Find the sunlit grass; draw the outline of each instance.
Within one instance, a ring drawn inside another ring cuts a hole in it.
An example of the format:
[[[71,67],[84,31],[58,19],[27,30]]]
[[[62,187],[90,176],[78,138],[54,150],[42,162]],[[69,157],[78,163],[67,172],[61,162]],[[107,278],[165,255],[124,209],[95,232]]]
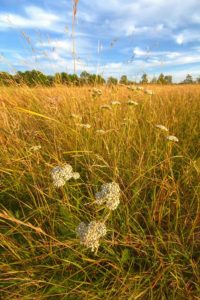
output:
[[[59,86],[54,88],[0,87],[0,160],[0,224],[1,228],[0,289],[2,299],[146,299],[199,299],[199,255],[200,241],[199,228],[200,124],[200,86],[195,86],[170,86],[166,87],[150,86],[152,94],[139,90],[129,89],[125,86],[97,87],[102,92],[96,98],[88,87],[65,87]],[[107,220],[107,234],[102,240],[96,255],[82,245],[76,235],[76,228],[80,222],[88,222],[104,218],[105,211],[95,205],[95,195],[102,184],[115,181],[120,185],[121,192],[120,203],[118,207]],[[55,188],[50,174],[54,166],[69,164],[81,175],[79,179],[66,182],[61,188]],[[156,124],[163,124],[169,131],[157,129]],[[176,136],[179,142],[168,140],[166,136]],[[80,123],[91,127],[76,126]],[[113,101],[122,105],[110,105]]]

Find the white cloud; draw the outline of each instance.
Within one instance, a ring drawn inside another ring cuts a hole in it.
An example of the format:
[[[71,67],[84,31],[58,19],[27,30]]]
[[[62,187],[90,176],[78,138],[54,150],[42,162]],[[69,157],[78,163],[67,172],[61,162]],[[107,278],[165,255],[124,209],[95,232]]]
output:
[[[63,20],[57,15],[53,13],[44,10],[38,7],[33,6],[29,6],[24,8],[25,12],[25,16],[19,15],[20,14],[6,13],[0,13],[0,29],[2,30],[6,30],[10,28],[28,28],[44,30],[52,31],[57,32],[63,32],[64,30],[64,23],[62,24]]]
[[[174,35],[174,40],[175,38],[176,43],[180,45],[192,42],[200,41],[200,37],[199,32],[197,29],[189,29],[181,31],[178,35]]]

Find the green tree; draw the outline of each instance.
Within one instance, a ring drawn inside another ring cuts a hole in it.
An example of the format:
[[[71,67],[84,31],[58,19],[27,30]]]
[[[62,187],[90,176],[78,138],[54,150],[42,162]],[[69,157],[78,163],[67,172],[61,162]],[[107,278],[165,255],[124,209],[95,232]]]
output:
[[[164,75],[164,80],[166,84],[172,84],[172,76],[170,75],[166,75],[165,77]]]
[[[187,75],[184,81],[182,82],[185,84],[190,84],[194,83],[193,80],[193,78],[191,74],[187,74]]]
[[[198,78],[197,76],[196,83],[200,84],[200,75]]]
[[[122,75],[119,82],[122,84],[126,84],[124,85],[128,84],[128,79],[126,75]]]
[[[140,83],[145,84],[149,83],[148,82],[148,75],[145,73],[144,73],[141,78],[141,79]]]
[[[107,79],[107,84],[110,85],[116,85],[118,82],[119,81],[115,78],[111,76]]]
[[[165,74],[161,73],[158,78],[157,83],[160,84],[165,84],[165,80],[164,75]]]

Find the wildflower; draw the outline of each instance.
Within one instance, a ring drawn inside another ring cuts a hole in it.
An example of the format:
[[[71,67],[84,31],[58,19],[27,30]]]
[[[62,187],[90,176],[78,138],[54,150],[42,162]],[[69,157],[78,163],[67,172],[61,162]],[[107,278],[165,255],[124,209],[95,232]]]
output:
[[[115,106],[113,105],[120,105],[122,104],[118,101],[112,101],[111,104],[111,105]]]
[[[94,88],[92,91],[92,95],[93,97],[100,96],[102,95],[102,91],[100,89]]]
[[[96,129],[96,133],[97,133],[101,135],[105,134],[107,132],[105,130],[101,129],[97,130]]]
[[[100,108],[100,109],[104,109],[111,110],[111,106],[107,104],[103,104],[105,105],[101,105]]]
[[[33,152],[40,150],[41,149],[41,145],[35,145],[37,146],[32,146],[30,149],[30,151],[35,151]]]
[[[166,137],[167,139],[167,140],[175,142],[179,142],[179,139],[175,136],[171,135]]]
[[[73,119],[76,119],[81,121],[82,119],[83,118],[79,115],[72,113],[71,116]]]
[[[120,199],[120,189],[119,185],[115,182],[110,182],[112,183],[107,183],[102,185],[101,190],[102,191],[98,192],[95,194],[96,202],[99,205],[101,205],[105,203],[106,207],[111,210],[115,210],[118,206],[120,202],[119,197]]]
[[[158,128],[164,131],[168,132],[169,131],[168,128],[167,128],[163,125],[157,124],[159,125],[155,125],[156,127],[157,128]]]
[[[139,86],[137,87],[136,88],[136,89],[141,91],[145,89],[144,88]]]
[[[89,124],[85,124],[80,123],[76,124],[76,125],[82,128],[90,129],[91,127],[91,125]]]
[[[67,164],[66,164],[62,167],[58,166],[54,168],[53,169],[51,172],[52,180],[53,178],[53,183],[55,187],[59,187],[64,186],[65,183],[72,178],[76,179],[80,178],[80,174],[76,172],[73,172],[73,169],[71,165]]]
[[[132,90],[136,90],[138,88],[134,86],[127,86],[127,89]]]
[[[137,106],[138,104],[138,102],[132,100],[128,100],[127,104],[129,105],[133,105]]]
[[[146,93],[144,94],[152,95],[155,93],[151,90],[146,89],[144,92]]]
[[[80,243],[87,247],[87,248],[91,248],[92,253],[93,252],[96,250],[97,253],[99,246],[99,239],[104,236],[105,236],[107,231],[104,223],[96,221],[92,221],[87,225],[83,222],[81,222],[78,226],[76,230],[77,234],[78,235],[80,239]]]

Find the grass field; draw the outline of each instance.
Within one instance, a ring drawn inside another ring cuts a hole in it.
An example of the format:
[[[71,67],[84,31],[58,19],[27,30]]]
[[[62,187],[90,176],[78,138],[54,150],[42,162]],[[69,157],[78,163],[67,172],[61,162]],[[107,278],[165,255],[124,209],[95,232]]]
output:
[[[200,299],[199,277],[200,221],[200,179],[200,85],[178,86],[155,86],[147,87],[154,91],[153,95],[146,94],[142,91],[129,90],[126,86],[100,87],[103,95],[94,97],[91,87],[68,87],[58,86],[54,88],[0,87],[0,196],[0,289],[1,299],[64,299],[69,300],[96,299],[143,300],[153,299],[163,300]],[[103,220],[108,213],[107,208],[95,205],[95,194],[103,184],[116,181],[120,187],[120,204],[109,216],[106,222],[107,234],[101,239],[99,248],[96,254],[80,243],[76,233],[76,228],[81,221],[88,223],[93,220]],[[75,172],[80,172],[80,179],[67,181],[63,187],[57,188],[53,185],[51,174],[52,168],[69,163]],[[179,141],[175,142],[167,140],[168,135],[176,136]],[[169,128],[169,133],[155,126],[159,124]],[[127,105],[130,100],[136,101],[139,105]],[[91,125],[91,128],[80,127],[80,123]],[[110,105],[111,101],[119,101],[121,105]],[[112,109],[100,107],[108,103]]]

